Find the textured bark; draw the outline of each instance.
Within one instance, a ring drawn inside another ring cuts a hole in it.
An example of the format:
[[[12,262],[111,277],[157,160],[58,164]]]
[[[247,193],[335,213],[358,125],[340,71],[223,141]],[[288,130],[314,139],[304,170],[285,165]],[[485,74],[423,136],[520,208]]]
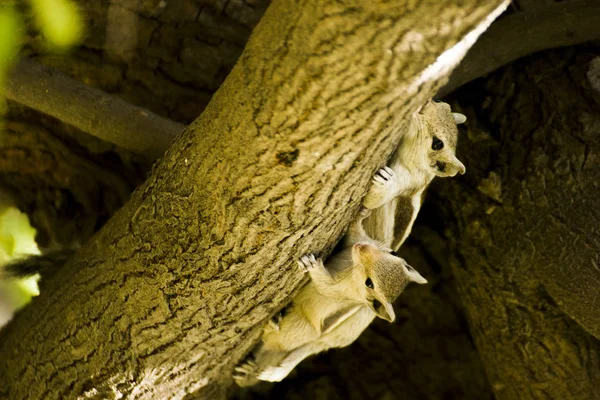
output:
[[[457,185],[447,186],[437,204],[448,209],[445,221],[452,234],[448,236],[453,255],[452,265],[472,332],[497,399],[600,399],[600,343],[599,339],[600,277],[597,258],[600,253],[600,218],[597,207],[600,190],[600,143],[598,133],[600,122],[600,95],[591,89],[586,74],[590,58],[599,54],[599,48],[588,47],[578,50],[553,51],[525,59],[494,75],[484,90],[476,90],[476,86],[467,86],[457,94],[469,118],[468,135],[464,135],[459,146],[459,154],[469,172]]]
[[[418,5],[368,1],[340,5],[336,2],[273,3],[251,38],[239,61],[204,112],[176,141],[131,199],[48,283],[45,291],[2,332],[0,356],[1,395],[9,399],[88,397],[171,398],[194,392],[200,397],[215,398],[231,383],[230,370],[256,340],[263,322],[289,299],[302,280],[294,261],[305,252],[326,253],[340,236],[364,194],[371,175],[398,142],[397,127],[430,96],[476,37],[507,4],[503,2],[431,2]],[[434,63],[439,55],[465,38],[442,62]]]

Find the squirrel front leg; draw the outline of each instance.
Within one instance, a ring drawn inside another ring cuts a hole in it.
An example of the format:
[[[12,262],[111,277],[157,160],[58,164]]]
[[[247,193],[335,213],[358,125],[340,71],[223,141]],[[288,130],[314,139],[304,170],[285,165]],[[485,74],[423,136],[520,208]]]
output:
[[[411,186],[411,175],[407,168],[400,164],[396,164],[392,168],[387,166],[378,170],[372,179],[372,182],[368,192],[363,201],[363,206],[371,210],[378,208],[388,203],[401,194]]]
[[[319,286],[324,285],[331,285],[334,281],[332,275],[328,272],[321,258],[316,259],[313,253],[302,256],[301,259],[297,262],[302,271],[309,274],[313,282]]]
[[[233,371],[232,376],[234,380],[239,387],[247,387],[252,386],[258,383],[260,379],[258,377],[259,372],[258,367],[256,363],[253,359],[249,357],[236,366]]]

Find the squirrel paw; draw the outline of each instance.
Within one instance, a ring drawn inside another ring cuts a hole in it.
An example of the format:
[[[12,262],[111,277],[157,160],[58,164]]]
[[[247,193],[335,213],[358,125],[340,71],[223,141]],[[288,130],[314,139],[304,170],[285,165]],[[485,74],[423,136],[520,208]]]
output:
[[[242,387],[246,386],[249,381],[256,379],[258,372],[258,367],[255,361],[250,358],[248,358],[234,368],[232,376],[234,380],[238,385]]]
[[[396,178],[395,172],[390,168],[386,166],[378,170],[372,179],[372,183],[366,196],[363,201],[363,206],[369,209],[374,209],[380,207],[388,201],[389,194]]]
[[[377,183],[381,185],[385,185],[389,183],[395,176],[395,172],[389,167],[385,166],[377,171],[373,178],[372,177],[373,184]]]
[[[316,268],[322,263],[322,259],[316,259],[313,253],[310,254],[302,256],[300,260],[298,262],[299,268],[300,266],[301,271],[305,273],[312,269]]]

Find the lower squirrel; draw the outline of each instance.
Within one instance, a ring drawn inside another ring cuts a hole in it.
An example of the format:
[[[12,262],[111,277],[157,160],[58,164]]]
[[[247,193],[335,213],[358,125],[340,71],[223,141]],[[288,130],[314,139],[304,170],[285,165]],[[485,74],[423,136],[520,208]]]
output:
[[[287,307],[278,322],[273,320],[264,328],[260,342],[243,362],[235,368],[234,377],[237,384],[242,387],[253,385],[260,381],[280,381],[288,375],[296,365],[309,356],[331,348],[345,347],[353,343],[377,316],[393,323],[395,316],[392,303],[410,282],[422,284],[427,282],[422,276],[394,252],[369,237],[363,229],[362,221],[371,213],[364,208],[350,227],[343,241],[343,249],[328,260],[326,265],[312,254],[303,256],[299,262],[301,269],[309,274],[311,279]]]

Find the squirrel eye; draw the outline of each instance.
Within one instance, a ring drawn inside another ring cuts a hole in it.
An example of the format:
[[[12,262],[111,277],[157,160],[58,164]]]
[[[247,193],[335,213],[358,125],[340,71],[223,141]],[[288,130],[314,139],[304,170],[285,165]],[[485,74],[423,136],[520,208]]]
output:
[[[365,283],[365,284],[368,288],[373,289],[374,287],[374,285],[371,279],[372,278],[367,278],[367,279]]]
[[[399,254],[397,252],[393,251],[391,251],[390,254],[396,257],[399,257]]]
[[[443,141],[442,141],[438,138],[435,135],[433,138],[432,147],[431,145],[432,150],[439,150],[443,149],[444,145]]]

